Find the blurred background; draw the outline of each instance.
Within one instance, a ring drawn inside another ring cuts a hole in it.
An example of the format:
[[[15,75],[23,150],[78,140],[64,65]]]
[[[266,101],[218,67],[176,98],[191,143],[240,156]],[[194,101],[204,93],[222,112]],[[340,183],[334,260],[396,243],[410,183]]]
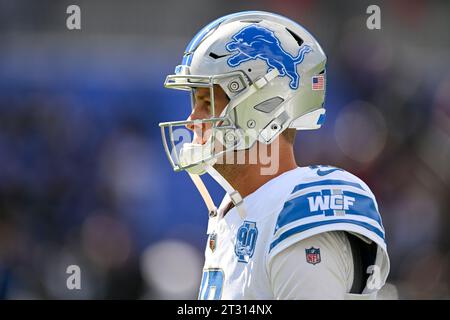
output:
[[[299,165],[328,164],[346,169],[365,180],[377,197],[386,231],[392,269],[381,297],[387,299],[450,299],[450,62],[450,1],[315,1],[311,0],[229,1],[60,0],[16,1],[0,0],[0,299],[196,299],[198,290],[206,241],[207,213],[200,196],[185,173],[173,173],[162,147],[158,122],[185,119],[189,113],[189,99],[185,94],[163,88],[164,78],[180,63],[185,46],[199,29],[217,17],[242,10],[265,10],[285,15],[301,23],[317,37],[328,56],[327,121],[320,131],[300,131],[295,142]],[[79,264],[82,274],[82,290],[66,290],[66,267]],[[81,30],[66,29],[66,7],[75,3],[81,7]],[[381,7],[381,30],[368,30],[366,9],[372,3]],[[217,202],[222,196],[220,188],[211,184],[213,195]]]

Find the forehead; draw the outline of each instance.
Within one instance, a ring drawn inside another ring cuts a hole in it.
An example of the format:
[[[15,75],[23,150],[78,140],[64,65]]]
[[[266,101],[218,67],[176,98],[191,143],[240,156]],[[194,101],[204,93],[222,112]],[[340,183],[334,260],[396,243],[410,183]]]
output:
[[[207,97],[211,95],[212,92],[210,87],[193,87],[193,94],[197,97]],[[214,84],[214,95],[216,98],[227,97],[227,96],[224,90],[218,84]]]

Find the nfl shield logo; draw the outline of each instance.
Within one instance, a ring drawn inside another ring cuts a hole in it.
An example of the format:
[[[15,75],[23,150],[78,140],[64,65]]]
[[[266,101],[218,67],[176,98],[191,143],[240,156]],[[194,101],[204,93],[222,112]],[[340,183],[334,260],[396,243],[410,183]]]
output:
[[[214,231],[211,235],[210,233],[209,242],[209,246],[212,252],[213,251],[216,249],[217,241],[217,235]]]
[[[305,249],[306,255],[306,261],[309,263],[314,265],[320,263],[321,261],[320,250],[321,249],[312,247],[309,249]]]

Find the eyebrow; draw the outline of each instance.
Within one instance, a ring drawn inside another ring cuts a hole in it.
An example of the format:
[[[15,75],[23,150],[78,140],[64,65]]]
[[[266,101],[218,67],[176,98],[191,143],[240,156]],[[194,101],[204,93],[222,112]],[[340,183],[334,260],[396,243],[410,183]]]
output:
[[[194,95],[196,99],[200,99],[202,100],[206,98],[210,98],[210,94],[209,93],[205,94],[199,94],[196,92],[194,92]]]

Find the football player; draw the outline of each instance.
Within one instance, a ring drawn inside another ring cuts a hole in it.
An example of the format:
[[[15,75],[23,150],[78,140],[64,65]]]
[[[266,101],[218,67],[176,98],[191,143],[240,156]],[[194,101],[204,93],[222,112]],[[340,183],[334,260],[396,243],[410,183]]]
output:
[[[175,171],[186,170],[202,195],[209,210],[208,237],[203,274],[198,299],[373,299],[386,280],[389,270],[389,260],[386,248],[385,233],[375,197],[367,185],[359,178],[340,168],[325,166],[298,167],[295,160],[293,146],[296,130],[319,129],[324,121],[324,104],[326,84],[326,56],[316,39],[300,25],[282,16],[267,12],[251,11],[228,15],[213,21],[196,34],[185,50],[181,65],[175,67],[175,74],[166,77],[165,87],[190,91],[193,110],[187,120],[160,123],[164,146]],[[217,209],[199,175],[209,173],[225,190],[227,194]],[[276,162],[275,168],[266,171],[267,160],[261,154]],[[186,136],[186,129],[193,135]]]

